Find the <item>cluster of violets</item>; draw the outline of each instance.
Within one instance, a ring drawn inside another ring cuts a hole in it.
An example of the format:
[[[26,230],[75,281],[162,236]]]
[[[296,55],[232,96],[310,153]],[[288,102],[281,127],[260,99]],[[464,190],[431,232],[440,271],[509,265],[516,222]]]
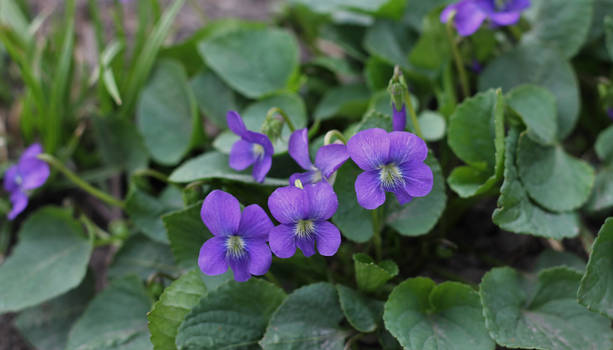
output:
[[[492,26],[505,26],[512,25],[518,22],[522,11],[530,7],[531,3],[530,0],[461,0],[447,6],[440,15],[441,22],[446,23],[451,19],[456,29],[461,36],[468,36],[476,32],[485,20],[489,20]]]
[[[262,208],[255,204],[246,206],[241,213],[239,201],[231,194],[218,190],[212,191],[204,200],[201,211],[201,219],[214,236],[201,246],[198,263],[202,272],[208,275],[223,274],[230,266],[237,281],[246,281],[253,275],[264,275],[270,267],[273,253],[280,258],[292,257],[298,247],[307,258],[317,253],[325,256],[332,256],[338,251],[341,241],[341,235],[337,227],[329,221],[338,209],[338,198],[332,186],[337,169],[350,158],[363,171],[354,182],[358,204],[367,209],[375,209],[384,204],[387,192],[393,192],[400,204],[408,203],[412,198],[425,196],[432,190],[433,176],[431,169],[424,162],[428,154],[428,148],[424,141],[415,135],[404,130],[406,125],[406,109],[404,104],[398,109],[394,106],[394,131],[390,132],[377,128],[360,131],[348,140],[346,145],[342,143],[333,143],[320,147],[313,162],[310,158],[307,129],[296,130],[291,134],[288,144],[288,153],[305,172],[293,174],[290,178],[289,186],[277,188],[268,198],[268,209],[279,224],[275,226]],[[273,146],[267,135],[248,130],[237,112],[231,110],[227,115],[228,127],[241,138],[233,145],[229,159],[230,166],[236,170],[244,170],[251,166],[253,178],[262,183],[272,164]]]

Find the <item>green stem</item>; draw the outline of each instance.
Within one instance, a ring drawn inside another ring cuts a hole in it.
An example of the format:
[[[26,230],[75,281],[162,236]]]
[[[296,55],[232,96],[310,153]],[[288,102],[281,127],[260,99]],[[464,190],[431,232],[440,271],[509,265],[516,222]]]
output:
[[[405,104],[408,108],[412,123],[415,129],[417,136],[423,139],[423,135],[417,118],[415,110],[412,104],[411,98],[408,92],[409,91],[405,91],[403,99]]]
[[[273,118],[274,114],[278,114],[282,116],[283,119],[293,133],[296,129],[290,118],[288,116],[283,110],[278,107],[272,107],[267,113],[266,119]]]
[[[456,66],[459,76],[463,93],[465,99],[470,96],[470,90],[466,72],[462,58],[455,40],[452,28],[453,22],[453,15],[448,21],[446,27],[447,31],[447,35],[450,43]]]
[[[270,282],[283,289],[283,287],[279,280],[272,274],[273,273],[269,271],[267,272],[266,272],[265,276]]]
[[[317,119],[313,124],[309,130],[308,133],[308,138],[311,139],[317,134],[321,125],[321,120]]]
[[[143,177],[148,176],[167,183],[169,182],[169,177],[164,174],[156,170],[150,169],[140,169],[135,171],[132,175],[134,176]]]
[[[332,144],[332,138],[335,137],[346,145],[347,141],[344,135],[338,130],[334,129],[327,132],[324,137],[324,145],[327,145]]]
[[[382,216],[381,209],[383,207],[379,207],[379,208],[372,210],[373,232],[373,243],[375,248],[375,252],[376,260],[380,261],[382,257],[382,243],[381,232],[382,226],[380,221]]]
[[[122,208],[124,208],[125,205],[123,201],[119,200],[108,194],[92,186],[88,183],[83,180],[77,175],[73,172],[67,168],[56,158],[49,154],[39,154],[38,158],[46,162],[50,165],[54,167],[63,174],[76,185],[93,196],[97,198],[110,205],[116,206]]]

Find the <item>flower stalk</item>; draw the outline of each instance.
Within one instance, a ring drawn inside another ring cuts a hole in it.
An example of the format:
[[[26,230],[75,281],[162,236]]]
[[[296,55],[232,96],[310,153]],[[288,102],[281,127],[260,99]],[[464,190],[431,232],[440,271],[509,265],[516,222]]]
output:
[[[44,153],[38,155],[38,159],[43,160],[51,166],[55,168],[62,173],[71,181],[76,185],[93,196],[99,199],[107,204],[121,208],[125,208],[125,203],[122,201],[94,187],[86,182],[73,172],[69,169],[55,157],[49,154]]]
[[[455,13],[453,13],[450,17],[446,24],[446,30],[448,38],[452,51],[454,59],[458,72],[464,98],[470,97],[470,90],[466,72],[461,54],[460,54],[457,42],[454,37],[452,26],[454,21]]]

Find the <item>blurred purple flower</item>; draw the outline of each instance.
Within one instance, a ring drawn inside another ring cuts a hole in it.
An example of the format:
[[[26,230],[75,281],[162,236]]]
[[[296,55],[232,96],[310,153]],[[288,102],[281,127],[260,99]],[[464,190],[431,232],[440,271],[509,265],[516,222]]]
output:
[[[239,171],[243,170],[253,165],[252,177],[258,182],[263,182],[272,164],[272,156],[274,152],[273,145],[266,135],[248,130],[247,129],[239,114],[235,111],[229,111],[227,114],[227,122],[229,129],[242,139],[235,142],[230,152],[229,163],[230,167]]]
[[[201,211],[202,220],[213,236],[202,245],[199,255],[198,264],[203,273],[209,275],[218,275],[226,272],[229,266],[233,271],[235,280],[241,282],[248,280],[253,275],[264,275],[270,267],[272,256],[270,249],[266,243],[269,232],[274,226],[271,220],[260,206],[255,204],[245,207],[241,215],[240,202],[232,195],[219,190],[214,190],[204,200]]]
[[[38,142],[28,147],[21,156],[17,164],[7,169],[4,178],[4,188],[10,195],[10,200],[12,203],[12,209],[7,216],[9,220],[13,220],[18,215],[27,207],[28,201],[27,191],[37,188],[43,185],[49,176],[50,172],[49,165],[36,157],[43,152],[42,147]]]
[[[315,254],[315,243],[319,254],[326,256],[333,256],[337,251],[341,242],[341,237],[338,228],[328,221],[336,212],[338,205],[338,200],[331,185],[326,182],[307,185],[302,188],[289,186],[276,189],[268,199],[268,207],[273,216],[280,224],[272,229],[269,236],[270,246],[274,254],[281,258],[288,258],[293,256],[298,246],[306,258]]]
[[[406,132],[393,132],[387,133],[384,129],[374,128],[362,131],[353,136],[347,143],[347,150],[352,159],[364,172],[357,176],[355,187],[358,203],[366,209],[376,209],[385,202],[386,192],[393,192],[401,205],[407,203],[414,197],[424,197],[431,191],[433,183],[433,174],[429,166],[424,163],[428,153],[428,149],[424,141],[412,133]]]
[[[606,112],[609,118],[613,119],[613,107],[608,107],[610,108],[607,108]]]
[[[530,0],[461,0],[447,6],[440,15],[441,22],[446,23],[454,12],[454,24],[458,32],[462,36],[468,36],[476,32],[485,19],[489,19],[494,25],[501,26],[505,26],[515,24],[519,19],[523,10],[527,9],[531,5]]]
[[[322,146],[317,152],[314,166],[311,161],[309,152],[308,137],[307,129],[305,128],[293,132],[289,139],[288,151],[291,157],[307,172],[303,173],[296,173],[290,176],[290,184],[294,185],[295,181],[299,180],[304,184],[311,184],[319,182],[323,179],[327,181],[330,176],[349,158],[344,144],[333,144]]]
[[[476,59],[473,59],[471,62],[470,67],[469,65],[470,70],[477,74],[481,73],[483,71],[483,67],[481,63]]]
[[[400,110],[397,110],[395,105],[396,104],[392,103],[393,113],[393,131],[405,131],[406,129],[406,107],[403,103]]]

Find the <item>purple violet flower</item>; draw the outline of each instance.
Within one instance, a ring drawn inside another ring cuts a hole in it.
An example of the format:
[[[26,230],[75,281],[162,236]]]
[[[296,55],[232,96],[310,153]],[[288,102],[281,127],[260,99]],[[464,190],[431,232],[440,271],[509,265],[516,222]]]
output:
[[[403,103],[400,110],[397,110],[395,105],[396,104],[392,103],[393,113],[393,131],[405,131],[406,129],[406,107]]]
[[[608,117],[612,119],[613,119],[613,107],[608,107],[610,108],[607,108],[606,112]]]
[[[294,255],[297,246],[305,256],[309,257],[315,254],[315,243],[319,253],[324,256],[333,256],[337,251],[341,242],[341,237],[338,228],[328,221],[336,212],[338,205],[338,200],[331,185],[326,182],[306,185],[302,188],[290,186],[276,189],[268,199],[268,207],[273,216],[280,224],[272,229],[269,235],[270,247],[274,254],[281,258],[288,258]]]
[[[4,188],[10,195],[10,200],[12,203],[12,209],[7,216],[9,220],[13,220],[18,215],[26,209],[28,202],[27,192],[43,185],[49,176],[50,172],[49,165],[36,157],[43,152],[42,147],[38,142],[28,147],[21,156],[17,164],[12,166],[6,170],[4,177]]]
[[[274,152],[273,145],[267,136],[261,133],[254,132],[247,129],[239,114],[235,111],[229,111],[227,114],[227,122],[229,129],[242,139],[235,142],[230,152],[229,163],[230,167],[238,171],[243,170],[253,165],[253,170],[252,175],[255,180],[260,183],[264,181],[266,175],[270,169],[272,164],[272,156]]]
[[[395,131],[389,133],[382,129],[373,128],[359,132],[350,139],[347,144],[348,153],[352,159],[364,172],[357,176],[355,187],[358,204],[367,209],[376,209],[385,202],[387,192],[393,192],[401,205],[407,203],[414,197],[424,197],[431,191],[433,183],[433,174],[429,166],[424,163],[428,153],[428,149],[424,141],[412,133]]]
[[[317,152],[314,166],[311,161],[309,152],[308,137],[308,133],[306,128],[292,132],[289,140],[288,151],[291,157],[307,172],[303,173],[296,173],[290,176],[290,184],[294,185],[295,181],[299,180],[304,184],[311,184],[319,182],[323,179],[327,181],[330,177],[349,157],[344,144],[333,144],[322,146]]]
[[[531,6],[530,0],[461,0],[457,2],[449,5],[441,12],[440,21],[446,23],[455,11],[454,24],[458,32],[462,36],[468,36],[476,32],[485,19],[489,19],[494,25],[501,26],[505,26],[515,24],[519,19],[522,11]]]
[[[240,202],[232,195],[219,190],[213,190],[204,200],[201,211],[201,219],[214,236],[202,245],[199,255],[198,264],[203,273],[209,275],[218,275],[226,272],[229,266],[233,271],[235,280],[241,282],[248,280],[253,275],[264,275],[268,270],[271,264],[272,256],[270,249],[266,243],[269,232],[274,226],[271,220],[260,206],[255,204],[245,207],[241,215]]]

